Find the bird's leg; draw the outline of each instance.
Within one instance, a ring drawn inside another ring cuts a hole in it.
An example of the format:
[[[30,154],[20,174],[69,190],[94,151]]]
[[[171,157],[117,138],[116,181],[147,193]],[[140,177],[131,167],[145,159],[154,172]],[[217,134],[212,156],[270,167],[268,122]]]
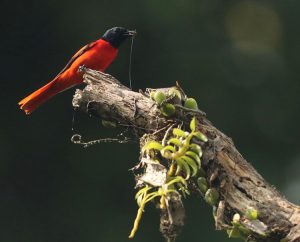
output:
[[[81,73],[86,73],[87,69],[88,68],[84,65],[82,65],[78,68],[78,72]]]

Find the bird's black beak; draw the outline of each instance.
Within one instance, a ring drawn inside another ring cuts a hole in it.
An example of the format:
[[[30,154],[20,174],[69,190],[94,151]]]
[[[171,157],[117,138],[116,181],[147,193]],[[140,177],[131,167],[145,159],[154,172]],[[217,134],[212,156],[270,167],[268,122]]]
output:
[[[137,34],[136,30],[128,30],[128,33],[127,31],[128,36],[135,36]]]

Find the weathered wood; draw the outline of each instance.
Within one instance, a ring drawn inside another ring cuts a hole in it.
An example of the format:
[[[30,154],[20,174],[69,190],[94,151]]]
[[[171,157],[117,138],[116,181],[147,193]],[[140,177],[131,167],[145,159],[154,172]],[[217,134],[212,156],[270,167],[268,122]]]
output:
[[[198,129],[202,131],[208,138],[208,142],[204,145],[203,167],[206,172],[210,185],[218,190],[220,194],[220,201],[218,206],[216,206],[216,225],[217,229],[228,229],[231,225],[232,218],[235,213],[239,213],[242,218],[241,222],[252,232],[249,238],[253,241],[280,241],[282,238],[285,241],[295,242],[300,241],[300,207],[287,201],[275,188],[267,183],[263,178],[242,156],[235,147],[231,139],[225,135],[215,127],[211,123],[201,112],[192,114],[197,118]],[[175,117],[177,120],[166,118],[162,115],[154,101],[142,92],[138,93],[131,90],[121,84],[112,77],[106,74],[87,69],[84,69],[84,80],[88,85],[82,90],[76,90],[73,101],[73,106],[93,116],[108,120],[115,121],[121,125],[132,127],[139,138],[146,134],[151,134],[155,138],[161,138],[161,131],[165,130],[168,124],[180,120],[184,123],[188,123],[189,110],[179,110]],[[259,212],[259,222],[252,222],[242,217],[250,206]],[[200,194],[194,181],[189,184],[191,190],[195,193]],[[165,92],[169,89],[159,89]]]

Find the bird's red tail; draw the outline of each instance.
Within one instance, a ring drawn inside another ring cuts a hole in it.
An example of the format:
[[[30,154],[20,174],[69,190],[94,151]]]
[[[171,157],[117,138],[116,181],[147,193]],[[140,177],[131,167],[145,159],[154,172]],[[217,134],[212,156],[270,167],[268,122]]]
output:
[[[31,113],[37,108],[49,99],[65,89],[67,89],[65,85],[60,85],[63,84],[59,82],[59,76],[44,86],[34,92],[25,98],[23,99],[18,103],[20,107],[26,114],[30,114]]]

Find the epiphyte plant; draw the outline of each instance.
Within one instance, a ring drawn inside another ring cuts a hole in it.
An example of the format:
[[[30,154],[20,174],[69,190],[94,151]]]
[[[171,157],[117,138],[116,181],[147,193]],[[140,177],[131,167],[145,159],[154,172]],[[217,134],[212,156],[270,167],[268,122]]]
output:
[[[176,107],[183,107],[191,111],[195,110],[194,111],[198,110],[198,105],[195,99],[193,98],[188,98],[184,95],[183,97],[181,93],[176,87],[174,87],[169,89],[167,93],[165,93],[159,90],[154,91],[150,91],[150,95],[151,99],[155,101],[159,108],[161,112],[164,116],[169,117],[173,116],[176,112]],[[170,104],[169,101],[173,101]],[[180,104],[179,106],[177,105]]]
[[[143,147],[141,152],[142,156],[146,157],[154,162],[161,164],[162,162],[168,169],[166,176],[166,181],[163,185],[156,187],[146,183],[136,194],[135,198],[139,207],[136,218],[134,222],[133,228],[128,238],[133,238],[137,230],[146,204],[158,197],[160,197],[160,209],[165,209],[167,205],[166,201],[172,192],[178,195],[178,196],[183,195],[184,197],[190,193],[187,186],[187,180],[197,175],[201,167],[202,148],[199,144],[202,142],[207,142],[207,137],[202,133],[196,129],[196,120],[194,116],[190,123],[190,133],[180,128],[174,128],[168,132],[166,132],[164,137],[160,142],[156,141],[148,141]],[[171,137],[167,139],[168,136],[172,136]]]
[[[187,192],[187,184],[185,180],[180,176],[175,177],[169,178],[170,180],[165,184],[157,189],[148,185],[147,185],[141,189],[136,193],[135,198],[139,207],[135,221],[133,227],[129,236],[129,238],[133,238],[138,228],[139,223],[140,221],[146,204],[151,201],[157,197],[160,197],[160,209],[164,209],[166,205],[165,200],[170,193],[177,193],[179,196],[179,192],[176,189],[176,185],[181,188],[181,191],[186,192]]]
[[[197,119],[193,118],[190,123],[190,128],[191,132],[185,131],[179,128],[173,128],[172,132],[173,136],[167,141],[163,140],[162,142],[152,141],[147,142],[142,149],[142,154],[151,156],[151,151],[154,150],[160,153],[160,154],[165,160],[169,161],[170,168],[169,173],[170,176],[174,175],[176,176],[183,172],[185,173],[185,178],[186,180],[196,175],[201,167],[201,162],[202,150],[201,146],[193,142],[193,137],[200,141],[205,142],[207,141],[207,137],[201,132],[196,130],[196,120]]]

